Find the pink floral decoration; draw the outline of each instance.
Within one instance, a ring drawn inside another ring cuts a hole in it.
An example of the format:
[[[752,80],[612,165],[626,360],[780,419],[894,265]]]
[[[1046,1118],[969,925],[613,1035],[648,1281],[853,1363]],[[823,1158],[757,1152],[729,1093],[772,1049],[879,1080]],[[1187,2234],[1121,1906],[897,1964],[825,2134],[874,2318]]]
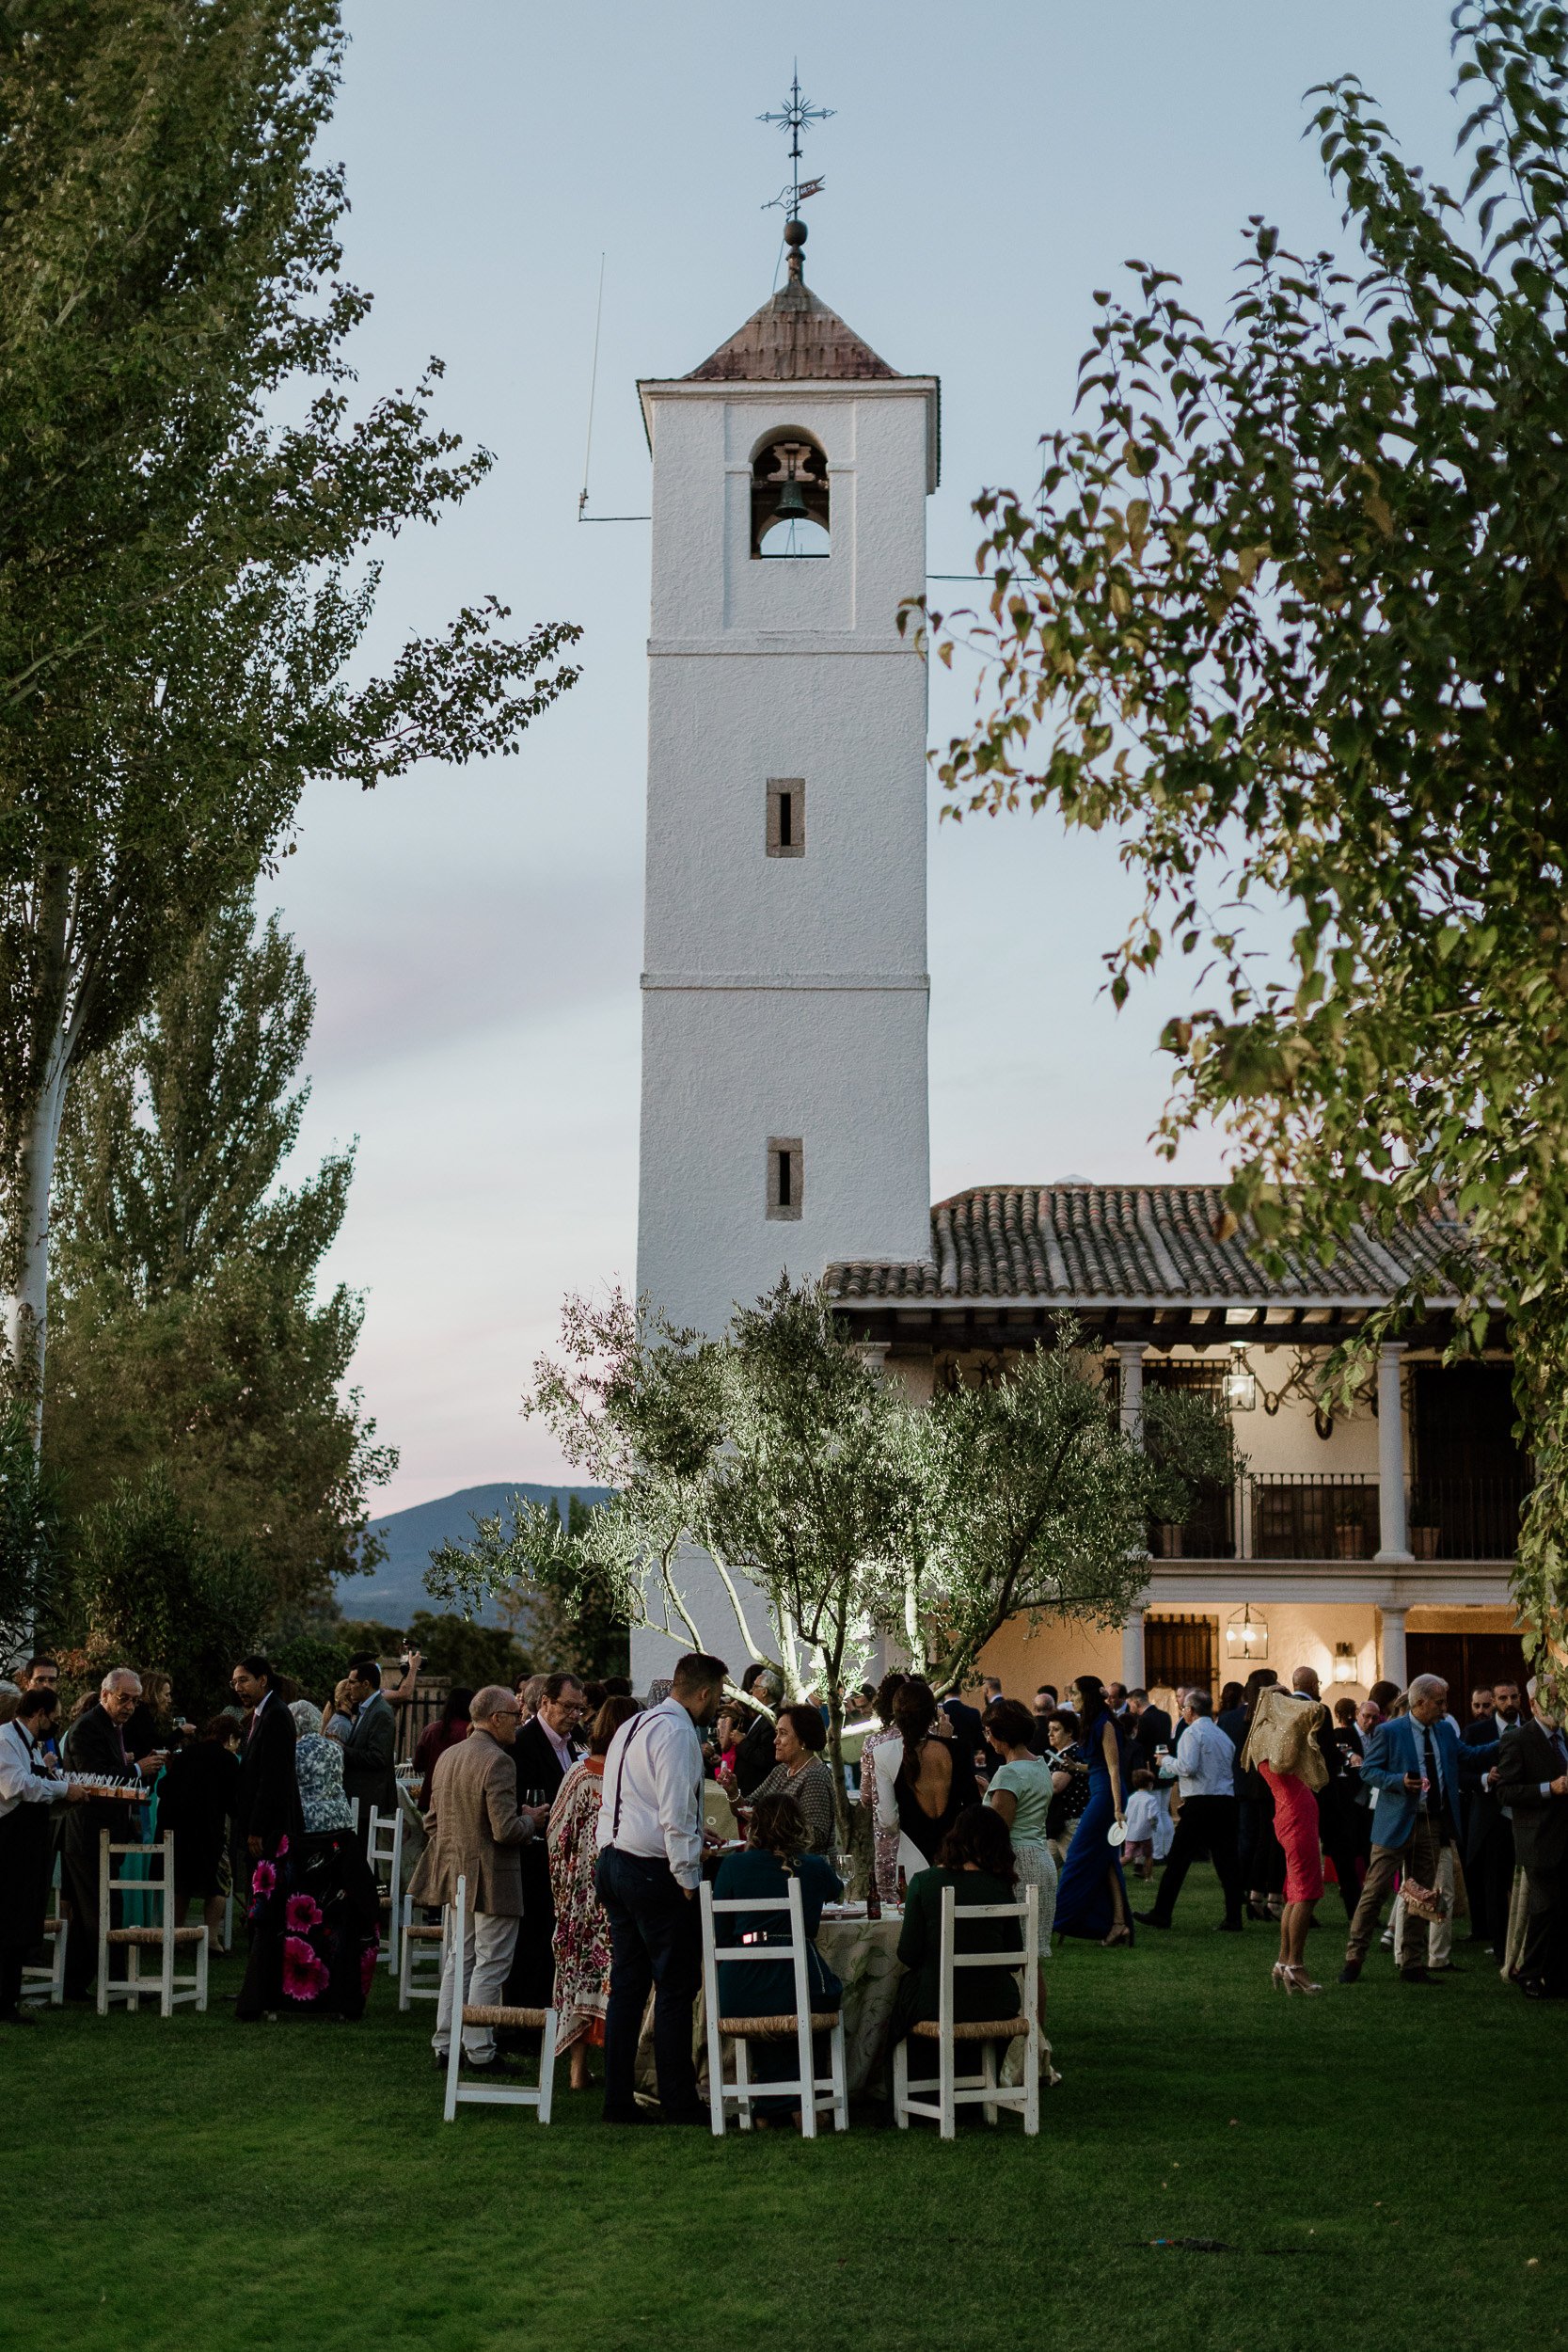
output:
[[[277,1850],[279,1859],[289,1851],[289,1840],[286,1835],[279,1839]]]
[[[301,1935],[321,1922],[323,1915],[319,1906],[309,1894],[297,1893],[288,1899],[285,1915],[287,1930]]]
[[[261,1861],[256,1866],[252,1879],[252,1893],[258,1895],[265,1895],[275,1891],[277,1883],[277,1873],[273,1865],[265,1861]]]
[[[366,1947],[361,1956],[360,1970],[362,1993],[368,1995],[375,1972],[379,1956],[379,1944]]]
[[[284,1993],[290,1997],[302,2001],[314,1998],[327,1987],[328,1970],[303,1938],[292,1935],[286,1937],[283,1944],[282,1980]]]

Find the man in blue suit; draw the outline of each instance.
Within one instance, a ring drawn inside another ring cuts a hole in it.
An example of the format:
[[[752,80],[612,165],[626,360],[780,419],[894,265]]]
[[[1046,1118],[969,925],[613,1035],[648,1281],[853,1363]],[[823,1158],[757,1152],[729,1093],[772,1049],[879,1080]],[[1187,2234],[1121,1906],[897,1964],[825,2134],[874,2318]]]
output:
[[[1497,1740],[1462,1746],[1456,1728],[1447,1716],[1448,1686],[1440,1677],[1421,1675],[1408,1688],[1408,1713],[1379,1724],[1367,1747],[1360,1775],[1363,1787],[1378,1790],[1371,1829],[1371,1852],[1362,1891],[1351,1926],[1340,1983],[1357,1980],[1397,1870],[1428,1888],[1438,1885],[1444,1850],[1458,1840],[1461,1779],[1481,1779],[1497,1756]],[[1425,1964],[1405,1963],[1399,1971],[1407,1984],[1432,1980]]]

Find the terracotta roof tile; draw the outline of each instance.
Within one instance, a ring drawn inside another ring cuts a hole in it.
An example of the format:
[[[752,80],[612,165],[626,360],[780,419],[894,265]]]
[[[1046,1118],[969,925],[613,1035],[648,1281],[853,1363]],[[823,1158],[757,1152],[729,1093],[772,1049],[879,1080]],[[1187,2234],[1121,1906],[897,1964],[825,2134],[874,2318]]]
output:
[[[1222,1185],[1104,1185],[1071,1184],[974,1188],[932,1207],[930,1259],[908,1263],[862,1262],[831,1264],[826,1277],[831,1295],[845,1300],[916,1301],[1012,1299],[1065,1304],[1120,1299],[1345,1303],[1387,1297],[1406,1279],[1436,1273],[1439,1258],[1465,1239],[1458,1222],[1438,1215],[1385,1239],[1368,1228],[1343,1241],[1331,1266],[1292,1260],[1281,1280],[1267,1276],[1249,1252],[1256,1234],[1246,1227],[1225,1241],[1215,1237],[1227,1206]]]

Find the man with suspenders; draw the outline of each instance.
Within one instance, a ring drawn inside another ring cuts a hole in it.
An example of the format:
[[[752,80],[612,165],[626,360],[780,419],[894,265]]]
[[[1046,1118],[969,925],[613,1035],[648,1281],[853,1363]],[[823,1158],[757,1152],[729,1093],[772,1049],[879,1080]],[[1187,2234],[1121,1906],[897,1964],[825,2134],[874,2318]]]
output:
[[[634,1717],[617,1732],[607,1754],[598,1831],[596,1888],[610,1925],[611,1963],[606,2030],[606,2122],[629,2123],[642,2121],[634,2091],[636,2052],[650,1988],[655,1994],[654,2038],[658,2093],[665,2122],[709,2124],[708,2110],[699,2103],[692,2047],[692,2008],[701,1980],[702,1952],[698,1893],[704,1838],[702,1747],[696,1725],[712,1718],[728,1673],[718,1658],[695,1652],[679,1660],[668,1698]]]

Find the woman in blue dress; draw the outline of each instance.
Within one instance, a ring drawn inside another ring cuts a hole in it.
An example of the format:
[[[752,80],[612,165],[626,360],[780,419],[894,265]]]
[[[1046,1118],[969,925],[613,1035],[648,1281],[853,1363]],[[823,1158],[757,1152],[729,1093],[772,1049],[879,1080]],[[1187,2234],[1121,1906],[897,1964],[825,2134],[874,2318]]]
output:
[[[1080,1719],[1080,1742],[1088,1759],[1089,1800],[1079,1820],[1060,1877],[1054,1923],[1057,1935],[1096,1939],[1105,1946],[1132,1945],[1132,1928],[1119,1857],[1119,1840],[1113,1845],[1108,1835],[1114,1824],[1124,1824],[1124,1771],[1117,1723],[1099,1677],[1084,1674],[1074,1684],[1069,1697]]]
[[[803,1813],[792,1796],[782,1792],[759,1798],[751,1817],[747,1851],[724,1857],[714,1883],[715,1899],[774,1899],[785,1895],[792,1876],[800,1882],[809,1998],[813,2012],[837,2010],[842,2001],[842,1984],[815,1948],[823,1904],[842,1893],[841,1882],[824,1856],[805,1851],[809,1833]],[[798,2008],[787,1913],[721,1913],[715,1922],[717,1945],[757,1944],[784,1947],[776,1962],[721,1962],[718,1967],[720,2015],[737,2018],[793,2015]],[[749,2039],[748,2048],[752,2079],[760,2082],[793,2079],[800,2072],[799,2040],[792,2033],[786,2041]],[[794,2095],[756,2101],[755,2111],[763,2122],[799,2121],[799,2105]],[[826,2073],[820,2036],[814,2041],[814,2074]]]

